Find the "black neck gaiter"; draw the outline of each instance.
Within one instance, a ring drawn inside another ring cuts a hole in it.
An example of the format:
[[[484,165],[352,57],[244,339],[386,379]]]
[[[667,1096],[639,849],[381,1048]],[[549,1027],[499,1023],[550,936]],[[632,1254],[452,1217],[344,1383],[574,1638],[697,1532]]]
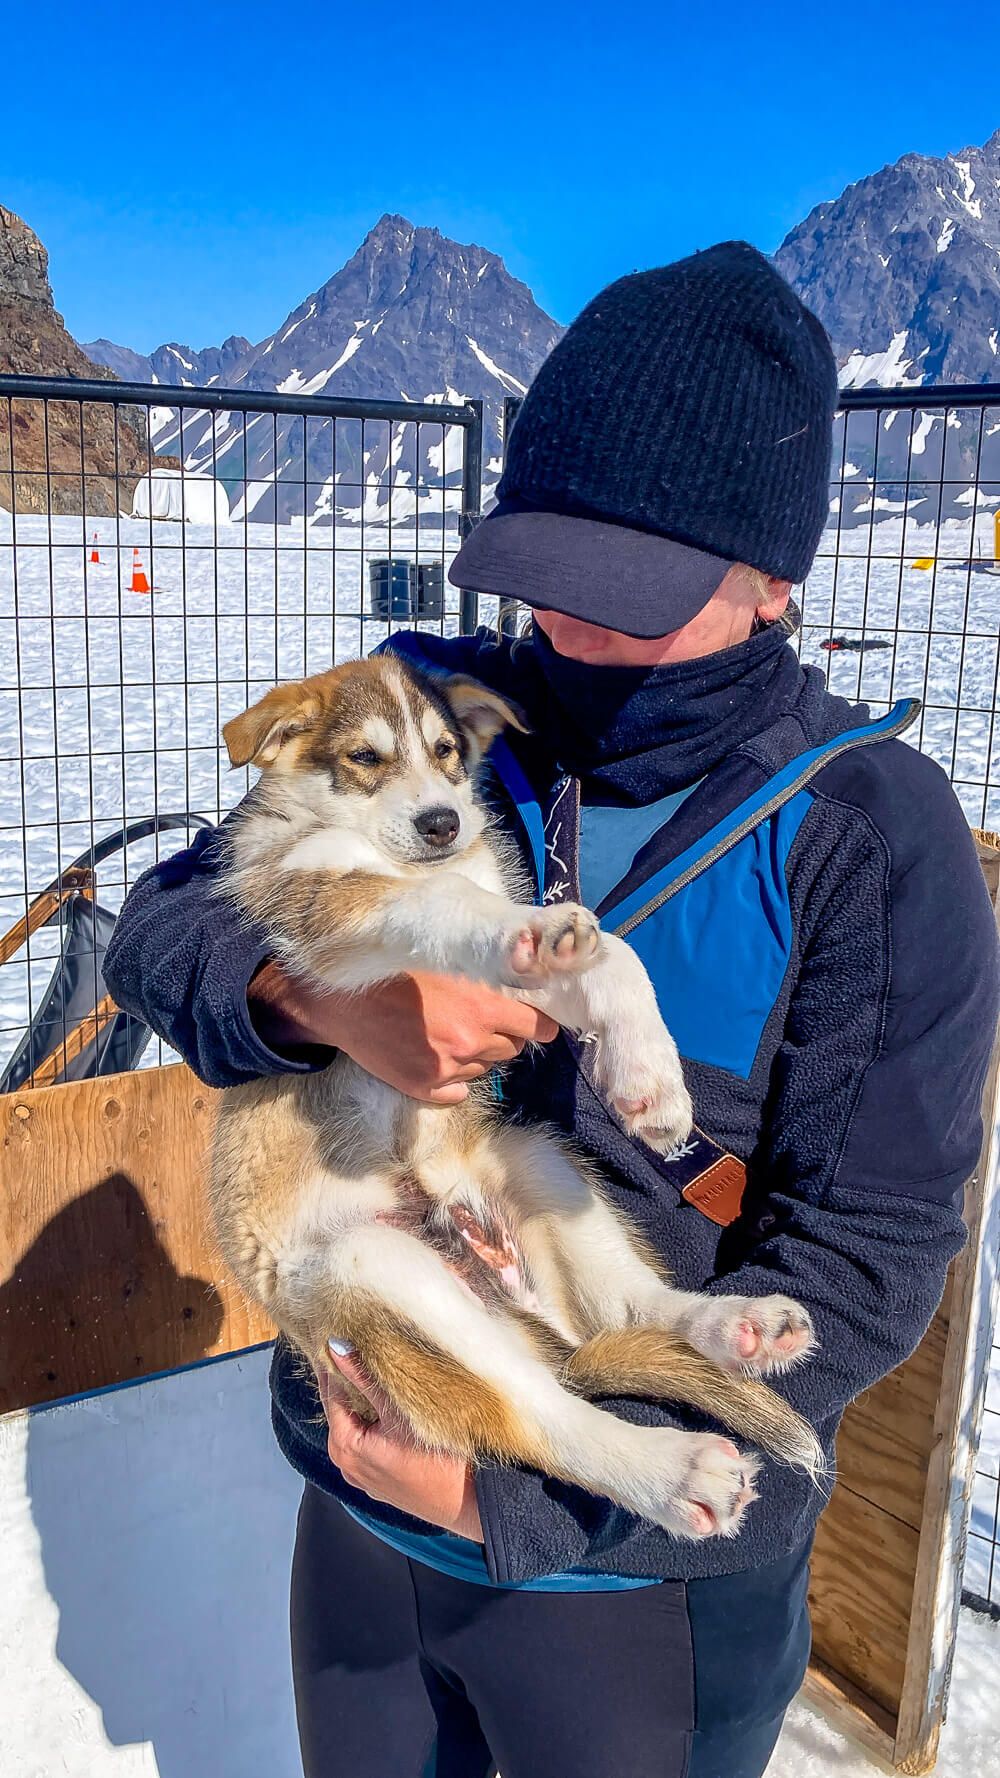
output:
[[[518,695],[539,745],[560,769],[580,779],[585,802],[642,805],[688,785],[714,769],[728,755],[793,707],[802,693],[806,676],[783,626],[775,624],[731,648],[700,659],[648,668],[603,667],[583,664],[559,655],[536,625],[514,645],[509,663],[515,670]]]

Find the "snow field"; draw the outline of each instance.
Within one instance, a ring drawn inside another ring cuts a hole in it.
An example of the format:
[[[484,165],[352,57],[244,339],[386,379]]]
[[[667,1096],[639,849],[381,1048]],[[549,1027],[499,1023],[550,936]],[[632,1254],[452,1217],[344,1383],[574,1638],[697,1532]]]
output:
[[[0,933],[25,913],[25,890],[31,898],[95,839],[152,813],[192,811],[216,821],[244,795],[249,775],[231,772],[220,739],[222,724],[281,679],[294,679],[375,648],[390,627],[370,615],[368,564],[386,554],[449,563],[458,546],[457,533],[421,525],[419,533],[362,527],[305,532],[301,527],[212,526],[71,517],[19,516],[15,540],[11,517],[0,512]],[[0,971],[0,1064],[10,1054],[50,976],[59,933],[48,928]],[[100,900],[114,910],[129,884],[159,855],[153,838],[108,861],[99,871]],[[154,589],[151,597],[129,592],[135,547]],[[447,586],[445,632],[457,632],[459,594]],[[178,834],[163,836],[165,853],[186,842]],[[96,534],[99,565],[88,561]]]
[[[997,1699],[1000,1674],[1000,1624],[964,1609],[960,1617],[947,1718],[943,1728],[934,1778],[1000,1778],[1000,1747],[997,1736]],[[836,1730],[820,1712],[799,1699],[791,1706],[765,1778],[871,1778],[875,1773],[892,1771]]]

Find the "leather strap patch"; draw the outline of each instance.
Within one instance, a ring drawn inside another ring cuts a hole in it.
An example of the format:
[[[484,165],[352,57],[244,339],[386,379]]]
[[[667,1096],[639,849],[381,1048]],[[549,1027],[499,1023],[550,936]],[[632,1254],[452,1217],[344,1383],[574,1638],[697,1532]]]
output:
[[[684,1187],[681,1196],[717,1225],[724,1227],[734,1222],[739,1214],[747,1177],[745,1164],[735,1156],[726,1153],[704,1172]]]

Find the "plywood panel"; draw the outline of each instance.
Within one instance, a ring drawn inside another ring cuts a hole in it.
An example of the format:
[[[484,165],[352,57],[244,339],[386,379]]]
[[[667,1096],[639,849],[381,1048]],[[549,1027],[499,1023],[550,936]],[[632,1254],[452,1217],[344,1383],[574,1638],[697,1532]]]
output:
[[[849,1407],[837,1440],[838,1477],[853,1491],[919,1531],[922,1522],[929,1453],[933,1446],[935,1413],[940,1390],[949,1325],[947,1304],[950,1291],[923,1341],[911,1358]]]
[[[894,1761],[895,1718],[840,1676],[829,1671],[821,1660],[813,1656],[802,1690],[802,1697],[822,1711],[829,1721],[846,1736],[860,1743],[877,1762],[876,1771],[892,1770]]]
[[[0,1411],[35,1404],[175,1367],[266,1340],[273,1331],[258,1310],[250,1310],[225,1274],[212,1246],[203,1209],[203,1181],[215,1096],[182,1064],[165,1068],[22,1092],[0,1100]]]
[[[816,1654],[829,1671],[836,1673],[895,1719],[903,1686],[918,1534],[840,1484],[822,1520],[823,1534],[816,1539],[811,1567],[810,1601]]]

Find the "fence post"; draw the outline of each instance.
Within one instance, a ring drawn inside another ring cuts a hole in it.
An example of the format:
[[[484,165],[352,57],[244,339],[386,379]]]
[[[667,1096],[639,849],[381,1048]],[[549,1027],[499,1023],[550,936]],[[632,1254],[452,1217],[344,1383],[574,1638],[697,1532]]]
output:
[[[482,481],[483,400],[473,399],[466,404],[474,410],[474,418],[464,429],[462,500],[460,519],[460,539],[463,543],[474,529],[481,515]],[[473,633],[477,627],[478,595],[474,590],[462,588],[460,599],[460,629],[462,633]]]
[[[508,441],[511,429],[519,411],[523,397],[506,395],[503,400],[502,438],[503,456],[505,461]]]
[[[502,464],[506,463],[507,447],[511,429],[521,406],[522,397],[506,395],[503,400],[502,439]],[[502,598],[499,603],[498,622],[498,631],[502,634],[516,634],[518,602],[515,598]]]

